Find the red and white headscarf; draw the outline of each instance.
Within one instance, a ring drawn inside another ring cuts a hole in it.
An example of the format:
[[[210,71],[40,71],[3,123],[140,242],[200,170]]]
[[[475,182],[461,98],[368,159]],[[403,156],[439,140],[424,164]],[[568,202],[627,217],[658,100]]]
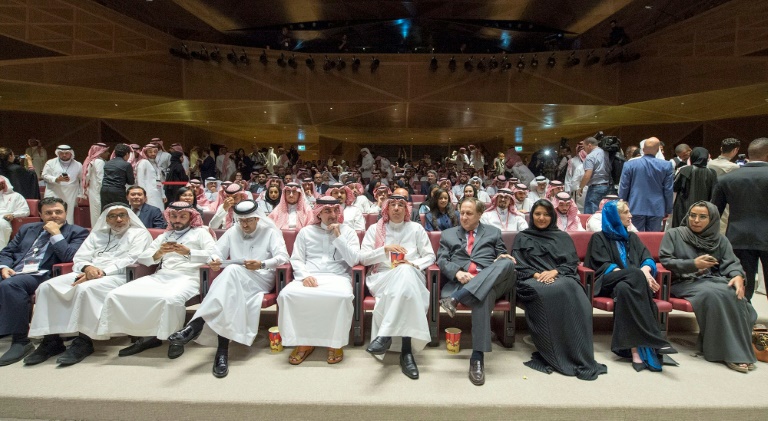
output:
[[[408,221],[412,212],[412,203],[407,200],[404,196],[396,195],[392,195],[382,204],[381,217],[376,225],[376,232],[374,248],[379,248],[384,246],[386,241],[386,225],[390,219],[388,212],[390,203],[399,202],[405,202],[406,210],[404,217],[404,222]]]
[[[170,149],[176,151],[181,152],[183,155],[184,151],[183,146],[179,143],[175,143],[171,145]]]
[[[165,150],[164,148],[163,141],[159,138],[152,138],[150,142],[151,143],[155,144],[160,149],[164,151]]]
[[[4,176],[0,176],[0,192],[4,194],[10,194],[14,192],[13,187],[9,180]]]
[[[88,154],[83,163],[82,168],[81,185],[84,191],[88,188],[89,183],[88,176],[87,176],[90,169],[90,163],[110,148],[105,143],[96,143],[90,147]]]
[[[345,207],[353,204],[355,199],[354,194],[350,188],[340,183],[333,183],[325,194],[330,196],[335,197],[336,191],[340,189],[346,191],[346,197],[344,205]]]
[[[231,183],[219,191],[218,202],[217,206],[222,205],[229,195],[240,196],[241,200],[245,200],[249,198],[247,194],[243,190],[242,186],[236,183]],[[224,229],[230,229],[234,222],[234,218],[233,205],[227,212],[225,219],[225,224]]]
[[[522,213],[518,211],[514,205],[514,195],[512,190],[504,188],[500,188],[497,192],[491,199],[491,203],[485,212],[495,211],[497,208],[497,203],[499,195],[504,195],[509,197],[510,202],[507,209],[511,214],[518,215],[522,215]]]
[[[355,196],[363,195],[364,193],[364,188],[362,184],[360,183],[350,183],[346,185],[354,192]]]
[[[446,191],[449,195],[449,200],[453,203],[458,203],[458,198],[457,198],[452,190],[452,184],[449,178],[441,178],[438,182],[439,187]]]
[[[554,190],[558,190],[562,191],[563,188],[564,190],[564,183],[558,180],[551,180],[547,188],[545,198],[550,199],[548,200],[553,201],[553,196],[557,193],[553,193]]]
[[[329,208],[335,211],[338,215],[337,219],[337,223],[342,224],[343,222],[343,213],[339,201],[334,197],[328,196],[324,196],[317,199],[316,205],[312,210],[311,215],[311,219],[307,225],[317,225],[321,223],[320,214],[323,210]]]
[[[562,229],[559,222],[559,215],[562,215],[558,209],[559,202],[570,202],[571,204],[566,215],[567,219],[566,229],[563,231],[577,231],[581,224],[578,215],[578,209],[575,202],[567,192],[559,192],[551,200],[555,208],[555,212],[558,217],[558,228]]]
[[[188,212],[190,215],[190,227],[195,228],[203,226],[203,222],[202,217],[198,211],[189,203],[181,201],[177,201],[170,204],[163,212],[167,225],[166,231],[170,231],[173,230],[170,218],[171,215],[181,212]]]
[[[616,195],[607,195],[600,201],[598,209],[596,213],[601,213],[603,208],[606,203],[610,201],[619,200],[619,197]]]
[[[311,185],[310,192],[311,197],[315,198],[319,198],[321,194],[316,191],[316,186],[312,178],[304,178],[302,182],[302,189],[305,195],[307,193],[305,185],[305,184],[309,184]]]
[[[282,190],[282,195],[278,204],[268,216],[274,221],[278,228],[288,227],[289,217],[289,205],[286,200],[287,195],[285,190],[294,189],[298,192],[298,199],[296,203],[296,212],[297,216],[296,231],[307,225],[311,224],[313,219],[313,214],[311,210],[307,208],[303,195],[304,195],[302,188],[298,184],[292,183],[288,183]]]

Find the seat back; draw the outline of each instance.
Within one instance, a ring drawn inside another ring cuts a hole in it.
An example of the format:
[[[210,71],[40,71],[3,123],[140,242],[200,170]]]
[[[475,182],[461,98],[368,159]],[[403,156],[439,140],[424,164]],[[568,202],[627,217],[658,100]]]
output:
[[[375,214],[364,214],[365,222],[365,227],[366,229],[370,226],[374,224],[378,221],[378,217],[379,217],[378,213],[373,213]]]
[[[215,229],[213,230],[216,236],[216,239],[221,238],[221,237],[226,231],[226,229]]]
[[[427,232],[428,236],[433,248],[433,252],[434,251],[436,255],[439,248],[439,247],[441,235],[441,231],[434,231],[430,232]]]
[[[426,218],[425,214],[419,214],[419,216],[420,222],[423,227],[425,226],[425,222]]]
[[[648,249],[652,257],[655,261],[659,261],[659,251],[662,240],[664,236],[664,232],[638,232],[637,234],[641,241]]]
[[[414,208],[416,202],[420,202],[418,203],[424,202],[426,195],[416,194],[415,194],[411,196],[412,203],[413,201],[414,203]]]
[[[282,233],[286,246],[289,257],[291,256],[293,251],[293,247],[298,231],[291,229],[281,229]]]
[[[359,242],[362,246],[362,243],[366,233],[367,232],[362,230],[358,230],[356,231],[359,241]]]
[[[502,234],[502,239],[509,254],[510,253],[511,255],[513,243],[517,233],[516,231],[503,231]]]
[[[27,204],[30,212],[29,217],[39,217],[38,206],[39,200],[37,199],[26,199]]]
[[[166,231],[165,229],[151,228],[148,229],[153,239],[155,239],[161,235]]]
[[[593,233],[588,231],[580,231],[576,232],[568,232],[574,243],[579,260],[583,262],[585,258],[589,242]]]
[[[588,220],[593,215],[591,214],[578,214],[578,216],[582,225],[582,226],[586,228]]]
[[[207,226],[208,225],[209,225],[211,220],[215,214],[215,212],[206,211],[204,210],[202,214],[202,216],[203,224]]]

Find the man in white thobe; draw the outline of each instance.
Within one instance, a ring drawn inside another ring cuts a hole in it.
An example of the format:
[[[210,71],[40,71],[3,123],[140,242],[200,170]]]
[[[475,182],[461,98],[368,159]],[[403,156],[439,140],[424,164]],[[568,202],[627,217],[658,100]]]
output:
[[[29,216],[30,212],[28,204],[23,196],[13,190],[13,186],[6,177],[0,175],[0,249],[4,248],[8,243],[12,231],[12,227],[11,223],[14,218],[19,218]]]
[[[278,229],[292,229],[299,230],[310,224],[314,217],[312,211],[306,203],[302,196],[304,194],[300,186],[296,183],[287,183],[283,189],[280,201],[269,215],[274,222]]]
[[[138,263],[145,265],[160,265],[155,273],[135,280],[115,289],[108,294],[101,313],[97,334],[101,337],[124,334],[140,336],[134,344],[120,351],[119,356],[133,355],[148,349],[161,346],[162,340],[182,327],[185,320],[186,302],[199,293],[199,267],[209,261],[216,245],[207,227],[203,227],[201,215],[188,202],[173,202],[164,212],[169,228],[165,233],[159,236],[139,255]],[[167,357],[178,358],[185,350],[182,346],[170,345]]]
[[[533,202],[528,196],[528,192],[529,190],[527,184],[519,183],[514,186],[514,201],[513,203],[515,208],[519,211],[525,213],[529,213]]]
[[[215,377],[225,377],[228,373],[228,351],[230,339],[247,346],[252,344],[257,335],[264,294],[275,289],[275,269],[289,260],[285,243],[281,233],[268,218],[263,218],[256,201],[244,200],[233,206],[237,223],[218,239],[210,264],[212,271],[223,271],[216,277],[203,301],[187,326],[169,337],[171,344],[183,346],[195,339],[199,343],[210,346],[218,344],[212,371]],[[229,264],[223,265],[223,260]]]
[[[74,225],[74,212],[77,205],[77,199],[81,194],[81,179],[82,166],[80,162],[76,161],[72,148],[68,145],[59,145],[55,151],[57,157],[47,161],[43,169],[43,178],[46,183],[46,188],[44,197],[54,197],[59,198],[67,203],[67,222]]]
[[[537,176],[530,184],[528,196],[532,202],[534,202],[540,199],[547,199],[546,194],[548,190],[549,186],[549,181],[546,177],[542,176]]]
[[[88,154],[83,163],[81,178],[82,187],[87,196],[89,205],[91,227],[94,227],[102,212],[101,193],[102,181],[104,177],[104,171],[105,161],[109,149],[107,145],[103,143],[96,143],[90,147]]]
[[[515,207],[510,206],[513,200],[513,191],[502,187],[492,199],[491,204],[482,215],[480,222],[489,225],[499,228],[502,232],[507,231],[523,231],[529,227],[522,212],[518,211]]]
[[[215,213],[209,223],[209,227],[213,229],[230,229],[234,223],[234,214],[233,207],[237,204],[246,199],[246,194],[242,186],[236,183],[232,183],[225,188],[223,190],[224,199],[217,208]]]
[[[418,380],[419,372],[413,354],[413,350],[419,351],[431,340],[426,313],[429,307],[429,292],[426,287],[425,269],[435,262],[436,257],[427,234],[421,224],[410,221],[411,205],[404,196],[394,194],[383,204],[382,217],[378,223],[369,227],[361,246],[360,259],[361,263],[367,266],[374,266],[366,278],[366,284],[376,301],[372,319],[371,344],[366,350],[373,355],[384,355],[394,341],[401,351],[400,360],[401,371],[409,378]]]
[[[70,365],[80,362],[94,351],[92,339],[105,339],[97,334],[103,304],[109,292],[126,283],[125,266],[136,263],[140,253],[152,243],[152,237],[138,217],[129,207],[123,204],[110,204],[100,215],[90,233],[73,258],[73,272],[53,278],[41,284],[36,291],[36,302],[30,328],[29,337],[44,337],[37,349],[24,360],[26,366],[39,364],[54,356],[64,352],[57,360],[57,364]],[[61,335],[71,336],[79,334],[65,351]]]
[[[361,152],[362,157],[360,171],[361,169],[361,176],[364,183],[367,184],[370,180],[372,176],[372,171],[375,164],[375,160],[368,148],[362,148],[360,154]]]
[[[333,183],[327,191],[328,195],[338,199],[343,213],[343,223],[349,226],[356,231],[365,231],[365,219],[361,210],[353,204],[355,199],[354,194],[350,188],[340,183]]]
[[[584,161],[586,160],[587,154],[583,146],[583,142],[579,142],[577,146],[577,154],[570,158],[564,183],[565,185],[565,191],[572,195],[577,191],[584,175]],[[584,195],[583,195],[576,198],[576,202],[580,211],[583,211],[584,205]]]
[[[482,179],[476,176],[471,178],[469,182],[476,190],[478,199],[484,203],[487,207],[491,202],[491,198],[489,194],[485,190],[483,186]]]
[[[164,149],[163,141],[159,138],[152,138],[151,143],[155,145],[158,149],[156,158],[156,162],[161,172],[162,180],[165,180],[165,176],[168,170],[170,163],[171,154]]]
[[[351,281],[351,267],[357,264],[360,248],[358,235],[344,223],[338,200],[328,195],[318,199],[314,209],[312,223],[301,230],[296,237],[290,262],[293,268],[294,280],[282,289],[278,299],[279,311],[278,323],[284,346],[296,346],[289,358],[289,364],[296,365],[302,363],[314,350],[315,346],[328,347],[327,363],[336,364],[343,359],[342,347],[348,344],[354,308],[353,303],[354,296]]]
[[[163,174],[156,160],[158,149],[156,145],[152,144],[148,144],[142,150],[143,157],[136,166],[136,184],[145,189],[147,199],[147,203],[160,209],[165,209],[164,204],[166,200],[162,182],[164,179]]]

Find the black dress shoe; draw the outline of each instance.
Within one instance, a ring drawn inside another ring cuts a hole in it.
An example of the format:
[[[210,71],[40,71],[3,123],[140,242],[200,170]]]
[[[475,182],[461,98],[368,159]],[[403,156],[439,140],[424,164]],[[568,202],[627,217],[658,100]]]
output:
[[[118,355],[122,357],[134,355],[149,349],[161,346],[162,345],[162,341],[155,337],[140,337],[130,346],[123,349],[119,351]]]
[[[176,345],[185,345],[199,336],[202,330],[203,329],[197,330],[193,325],[189,324],[182,329],[170,335],[168,339],[171,344]]]
[[[639,363],[632,362],[632,366],[636,372],[639,372],[645,370],[646,368],[645,364],[641,362]]]
[[[228,374],[228,350],[217,350],[217,352],[214,359],[214,363],[212,368],[212,372],[215,377],[220,378],[226,377]]]
[[[439,303],[442,308],[446,311],[451,318],[455,317],[456,311],[457,301],[451,297],[440,299]]]
[[[184,345],[170,344],[168,350],[168,354],[167,354],[169,359],[175,359],[181,356],[184,352]]]
[[[484,364],[479,360],[470,360],[469,377],[470,381],[475,385],[479,386],[484,384],[485,380],[484,373]]]
[[[36,350],[24,359],[24,365],[34,365],[42,363],[51,357],[59,354],[65,351],[66,349],[60,337],[56,336],[55,338],[51,337],[45,337]]]
[[[20,361],[35,350],[34,345],[30,342],[25,344],[21,343],[12,343],[10,348],[0,358],[0,366],[6,366]]]
[[[379,336],[374,339],[369,345],[366,351],[374,355],[380,355],[385,354],[390,347],[392,342],[391,337],[385,337]]]
[[[93,342],[89,339],[81,337],[76,337],[72,342],[70,346],[66,350],[66,352],[57,359],[57,363],[63,365],[72,365],[80,362],[94,352]]]
[[[400,366],[403,373],[408,377],[412,379],[419,379],[419,372],[414,357],[412,353],[402,353],[400,356]]]

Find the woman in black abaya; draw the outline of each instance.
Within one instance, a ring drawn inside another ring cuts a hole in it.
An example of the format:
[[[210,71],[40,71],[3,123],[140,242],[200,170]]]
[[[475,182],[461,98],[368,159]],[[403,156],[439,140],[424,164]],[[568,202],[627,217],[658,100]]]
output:
[[[554,207],[548,200],[538,200],[531,208],[531,227],[517,234],[513,247],[513,254],[517,262],[516,267],[518,274],[517,299],[525,305],[526,320],[537,351],[533,353],[531,361],[525,363],[528,367],[547,373],[555,371],[584,380],[595,380],[598,375],[607,373],[607,368],[594,360],[592,325],[592,307],[577,276],[578,255],[570,235],[558,229]]]

